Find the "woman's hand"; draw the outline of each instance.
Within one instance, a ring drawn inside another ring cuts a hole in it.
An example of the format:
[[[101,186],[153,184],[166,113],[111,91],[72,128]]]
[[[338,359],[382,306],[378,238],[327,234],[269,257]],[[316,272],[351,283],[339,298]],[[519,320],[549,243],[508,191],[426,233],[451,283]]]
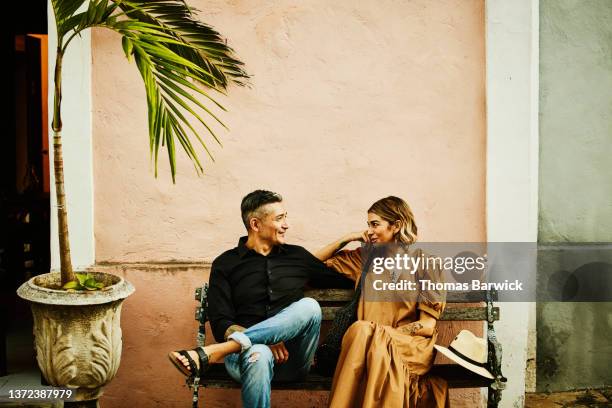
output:
[[[364,231],[353,232],[351,233],[346,235],[341,241],[345,244],[343,246],[351,242],[355,241],[367,243],[369,240],[368,231],[366,230]]]
[[[397,328],[399,330],[408,335],[415,336],[432,337],[435,331],[437,320],[432,316],[427,313],[423,312],[420,320],[411,323]]]
[[[354,241],[363,242],[369,242],[369,238],[366,230],[362,232],[354,232],[346,235],[340,239],[333,242],[327,245],[315,252],[313,252],[313,255],[322,261],[325,261],[333,256],[337,252],[349,243]]]

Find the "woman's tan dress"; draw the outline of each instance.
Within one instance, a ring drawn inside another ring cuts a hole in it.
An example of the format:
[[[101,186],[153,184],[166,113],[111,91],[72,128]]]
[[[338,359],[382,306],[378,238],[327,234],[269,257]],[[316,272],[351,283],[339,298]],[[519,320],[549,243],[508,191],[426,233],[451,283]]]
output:
[[[418,292],[418,299],[403,299],[393,302],[373,302],[364,300],[363,290],[357,313],[357,321],[351,325],[343,337],[341,354],[335,371],[329,403],[330,408],[349,407],[382,407],[386,408],[415,407],[449,407],[448,388],[445,380],[427,374],[433,363],[437,330],[431,338],[410,335],[402,330],[402,326],[418,320],[420,311],[425,311],[438,319],[446,303],[427,299],[443,300],[439,293],[432,297],[423,292]],[[362,262],[362,250],[341,251],[325,262],[328,266],[356,281],[356,286],[361,276]],[[366,286],[373,279],[379,279],[384,276],[368,273],[366,277]],[[434,273],[421,269],[416,274],[426,279]],[[407,272],[401,272],[399,279],[415,279]],[[413,256],[419,256],[420,252],[409,254]],[[385,281],[391,281],[392,277],[387,277]]]

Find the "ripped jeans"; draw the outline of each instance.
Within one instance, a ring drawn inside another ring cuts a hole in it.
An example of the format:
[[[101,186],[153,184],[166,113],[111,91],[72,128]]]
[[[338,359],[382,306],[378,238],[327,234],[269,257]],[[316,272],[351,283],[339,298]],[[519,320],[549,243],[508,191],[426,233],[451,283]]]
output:
[[[319,305],[313,298],[303,298],[282,309],[278,314],[250,327],[243,332],[234,332],[227,338],[238,342],[242,347],[242,352],[231,354],[225,357],[225,367],[231,377],[242,384],[241,394],[244,408],[270,408],[271,381],[294,381],[301,380],[308,374],[318,343],[321,320],[321,310]],[[289,353],[287,362],[275,366],[274,359],[271,351],[267,345],[275,344],[283,341]]]

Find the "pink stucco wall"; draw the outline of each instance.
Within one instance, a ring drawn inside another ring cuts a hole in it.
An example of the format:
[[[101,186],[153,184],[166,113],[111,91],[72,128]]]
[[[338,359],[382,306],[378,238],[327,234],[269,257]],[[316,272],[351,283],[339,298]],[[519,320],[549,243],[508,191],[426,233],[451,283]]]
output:
[[[231,88],[228,96],[218,98],[230,111],[221,115],[232,131],[221,133],[223,148],[210,143],[217,162],[206,162],[206,176],[197,178],[190,163],[181,155],[177,185],[172,184],[163,152],[160,156],[160,177],[155,181],[149,158],[145,94],[136,67],[125,60],[118,35],[105,30],[95,30],[93,37],[94,168],[96,261],[113,263],[152,262],[207,262],[234,244],[243,231],[239,215],[240,198],[257,187],[275,190],[284,195],[289,214],[290,241],[313,249],[346,232],[365,227],[365,210],[375,200],[390,193],[405,198],[414,210],[423,241],[474,241],[485,240],[485,95],[484,0],[430,0],[358,2],[342,1],[208,1],[188,2],[202,11],[200,17],[223,33],[253,76],[250,88]],[[123,272],[138,290],[124,305],[124,354],[121,369],[102,400],[106,407],[135,405],[145,397],[149,406],[185,406],[189,395],[164,355],[171,348],[191,345],[194,331],[192,289],[206,279],[206,268],[173,269],[137,267]],[[306,406],[315,406],[325,400],[323,393],[301,398]],[[217,391],[214,399],[238,398],[234,391]],[[285,401],[295,394],[275,393],[275,405]]]

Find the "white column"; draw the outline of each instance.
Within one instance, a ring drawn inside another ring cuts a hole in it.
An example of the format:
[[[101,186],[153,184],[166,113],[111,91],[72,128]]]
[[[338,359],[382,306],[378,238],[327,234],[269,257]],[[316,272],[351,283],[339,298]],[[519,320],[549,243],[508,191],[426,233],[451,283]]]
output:
[[[64,57],[62,81],[63,88],[62,103],[64,173],[72,260],[75,270],[92,265],[95,261],[93,191],[92,119],[91,70],[91,45],[90,30],[87,30],[72,40]],[[50,184],[51,206],[51,270],[60,270],[57,216],[53,164],[53,147],[52,132],[49,131]],[[57,42],[56,26],[51,3],[48,2],[49,86],[49,129],[51,129],[54,85],[53,80]]]
[[[489,242],[537,242],[538,218],[538,109],[539,41],[539,0],[486,0],[487,149],[487,237]],[[535,303],[502,303],[500,313],[501,319],[496,325],[496,331],[503,348],[503,364],[502,371],[509,380],[503,395],[501,407],[513,407],[522,406],[524,402],[526,363],[530,341],[535,341],[534,324]]]

